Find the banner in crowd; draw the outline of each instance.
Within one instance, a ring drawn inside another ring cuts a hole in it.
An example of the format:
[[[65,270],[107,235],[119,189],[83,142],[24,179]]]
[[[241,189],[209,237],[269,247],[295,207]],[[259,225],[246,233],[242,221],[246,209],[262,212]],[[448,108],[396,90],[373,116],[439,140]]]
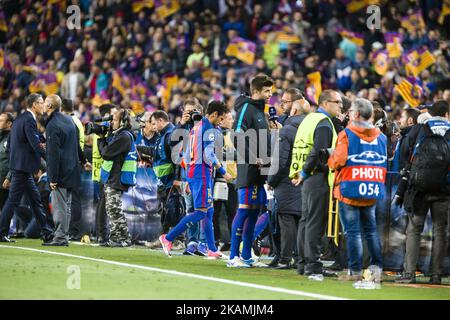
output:
[[[443,24],[444,24],[445,19],[449,14],[450,16],[450,0],[444,0],[442,6],[441,14],[440,15],[438,19],[438,23],[442,25]]]
[[[235,57],[240,60],[249,65],[251,65],[254,63],[256,50],[256,44],[248,40],[238,37],[232,39],[225,52],[227,56]]]
[[[354,43],[358,46],[363,46],[364,44],[364,38],[363,34],[355,32],[352,31],[344,28],[336,28],[336,31],[344,38]]]
[[[397,32],[388,32],[384,34],[384,36],[386,43],[386,48],[390,59],[391,58],[397,58],[401,57],[403,50],[402,46],[401,45],[401,38],[399,33]]]
[[[418,10],[411,15],[401,18],[401,26],[406,29],[407,29],[408,33],[414,34],[413,33],[417,30],[425,30],[426,28],[424,20],[422,14],[422,10]]]
[[[405,101],[409,104],[410,107],[416,107],[420,105],[423,94],[423,88],[419,84],[417,79],[411,77],[402,80],[401,83],[394,86],[395,90],[397,90]]]
[[[371,59],[375,72],[381,76],[383,76],[387,73],[389,65],[389,55],[387,50],[380,49],[371,54]]]
[[[366,8],[367,6],[372,5],[379,5],[381,1],[382,0],[341,0],[342,3],[346,5],[346,9],[348,13],[354,13]]]
[[[419,50],[412,50],[408,52],[403,56],[403,60],[407,74],[408,75],[412,75],[415,77],[419,76],[420,73],[432,65],[436,62],[434,55],[429,52],[429,51],[425,49]]]
[[[316,71],[318,72],[314,72],[307,75],[306,94],[308,99],[313,103],[317,105],[318,105],[318,101],[321,93],[322,91],[321,80],[321,76],[320,72]]]

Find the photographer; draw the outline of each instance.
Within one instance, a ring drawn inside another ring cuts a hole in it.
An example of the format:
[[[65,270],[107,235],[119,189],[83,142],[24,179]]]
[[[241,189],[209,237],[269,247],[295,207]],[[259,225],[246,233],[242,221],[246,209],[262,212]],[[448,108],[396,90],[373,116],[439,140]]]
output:
[[[102,156],[98,148],[98,139],[100,139],[100,135],[104,135],[108,129],[109,122],[102,122],[101,125],[94,123],[88,123],[86,127],[86,135],[93,134],[92,151],[92,179],[94,183],[94,190],[98,190],[98,196],[93,198],[97,199],[96,212],[96,230],[97,242],[101,245],[107,245],[109,238],[107,232],[107,215],[105,205],[105,201],[104,186],[100,178],[100,173],[103,160]],[[110,118],[111,114],[117,110],[116,106],[112,104],[104,104],[99,107],[100,116],[104,119]],[[111,140],[111,136],[106,139]]]
[[[189,98],[184,101],[183,108],[184,109],[182,117],[179,123],[175,127],[174,131],[181,130],[183,138],[182,146],[178,147],[173,146],[179,141],[171,141],[172,148],[178,148],[181,152],[185,151],[189,141],[189,132],[194,126],[194,122],[201,120],[203,113],[203,107],[198,99],[194,97],[195,98]],[[184,252],[185,255],[200,255],[207,256],[207,247],[205,241],[203,226],[198,223],[194,223],[187,229],[186,236],[186,249]],[[182,163],[176,167],[176,179],[181,181],[180,182],[182,193],[186,206],[186,213],[189,214],[194,212],[194,203],[193,196],[186,180],[186,163]]]
[[[328,160],[329,169],[338,170],[335,181],[334,195],[339,201],[339,215],[347,242],[348,262],[349,269],[348,274],[339,277],[340,280],[357,281],[362,279],[363,244],[361,238],[361,227],[367,244],[371,259],[371,263],[377,270],[375,280],[381,281],[382,256],[381,251],[381,244],[377,229],[375,215],[376,201],[385,197],[385,182],[387,166],[387,138],[379,129],[374,127],[369,121],[373,112],[373,105],[367,99],[356,99],[352,104],[350,110],[350,125],[339,134],[336,148]],[[375,177],[369,180],[369,174]]]
[[[448,221],[450,190],[450,175],[448,169],[450,165],[450,125],[449,116],[450,112],[449,103],[443,99],[434,103],[429,112],[432,117],[421,124],[412,128],[402,144],[406,152],[402,155],[406,159],[411,159],[401,171],[402,179],[394,199],[397,205],[404,205],[408,215],[408,224],[406,232],[406,247],[403,276],[395,282],[402,283],[415,283],[415,274],[419,257],[420,241],[420,236],[423,231],[428,210],[431,211],[433,230],[430,270],[431,275],[430,284],[441,284],[446,246],[446,229]]]
[[[101,169],[101,181],[105,187],[105,208],[111,223],[110,241],[105,245],[113,247],[127,247],[131,245],[131,240],[127,224],[126,218],[122,210],[122,201],[121,197],[124,192],[128,191],[129,187],[135,185],[136,181],[137,153],[133,135],[130,131],[131,126],[129,112],[123,108],[114,112],[112,121],[109,133],[110,139],[103,137],[98,140],[98,147],[101,155],[104,160]]]
[[[149,177],[155,177],[155,174],[151,166],[153,162],[154,152],[159,136],[151,122],[151,113],[147,111],[141,119],[141,123],[142,128],[138,130],[136,138],[136,144],[139,155],[140,162],[139,167],[145,167],[146,173]]]
[[[151,123],[155,130],[158,132],[159,136],[156,143],[156,149],[154,154],[153,169],[158,180],[158,192],[159,206],[158,210],[161,217],[162,233],[168,233],[170,226],[166,220],[165,207],[169,192],[173,185],[175,178],[175,167],[171,157],[170,136],[174,129],[174,125],[169,122],[169,118],[166,112],[159,110],[151,114]]]

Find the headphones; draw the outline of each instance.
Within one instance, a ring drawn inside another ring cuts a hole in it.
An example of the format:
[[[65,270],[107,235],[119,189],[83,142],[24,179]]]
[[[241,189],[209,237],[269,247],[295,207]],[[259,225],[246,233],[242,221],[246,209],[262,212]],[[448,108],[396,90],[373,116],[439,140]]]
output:
[[[129,127],[131,123],[131,118],[128,110],[127,109],[123,109],[123,111],[121,113],[120,127]]]
[[[383,114],[382,118],[381,118],[373,125],[377,128],[382,128],[385,124],[387,121],[387,115],[386,111],[383,110]]]

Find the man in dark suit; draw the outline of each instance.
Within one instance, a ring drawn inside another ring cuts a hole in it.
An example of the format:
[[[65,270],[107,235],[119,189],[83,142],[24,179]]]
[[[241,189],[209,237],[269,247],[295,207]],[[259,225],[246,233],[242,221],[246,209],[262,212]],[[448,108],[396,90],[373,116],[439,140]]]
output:
[[[60,97],[56,95],[49,95],[45,100],[44,106],[48,119],[46,124],[47,154],[47,173],[51,191],[53,218],[55,225],[55,234],[52,242],[42,244],[48,246],[68,246],[72,196],[73,190],[80,186],[79,146],[78,141],[77,129],[72,119],[68,116],[60,112],[62,102]]]
[[[45,158],[45,150],[43,145],[40,141],[36,123],[36,115],[43,115],[44,101],[41,95],[37,94],[30,94],[27,98],[27,103],[28,109],[15,120],[12,127],[8,145],[9,151],[9,166],[11,173],[11,181],[9,195],[8,199],[3,209],[0,224],[0,242],[13,242],[8,237],[10,222],[15,210],[19,204],[24,193],[27,193],[34,217],[41,229],[41,235],[45,243],[51,241],[52,237],[52,230],[46,222],[46,218],[41,201],[39,192],[36,186],[33,176],[39,169],[41,158]]]

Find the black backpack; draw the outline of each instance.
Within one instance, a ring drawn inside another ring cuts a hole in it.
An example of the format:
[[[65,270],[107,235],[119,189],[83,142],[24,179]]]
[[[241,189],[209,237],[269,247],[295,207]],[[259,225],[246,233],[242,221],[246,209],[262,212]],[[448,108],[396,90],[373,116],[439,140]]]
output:
[[[443,136],[433,133],[429,126],[425,124],[422,132],[416,140],[416,144],[413,150],[411,161],[411,165],[409,177],[409,183],[415,190],[423,192],[439,192],[445,190],[447,182],[447,176],[450,165],[450,147],[446,138]]]
[[[186,211],[186,207],[185,202],[183,197],[177,188],[173,187],[172,188],[169,193],[165,206],[165,215],[163,224],[172,227],[176,226],[181,219],[185,216]]]

